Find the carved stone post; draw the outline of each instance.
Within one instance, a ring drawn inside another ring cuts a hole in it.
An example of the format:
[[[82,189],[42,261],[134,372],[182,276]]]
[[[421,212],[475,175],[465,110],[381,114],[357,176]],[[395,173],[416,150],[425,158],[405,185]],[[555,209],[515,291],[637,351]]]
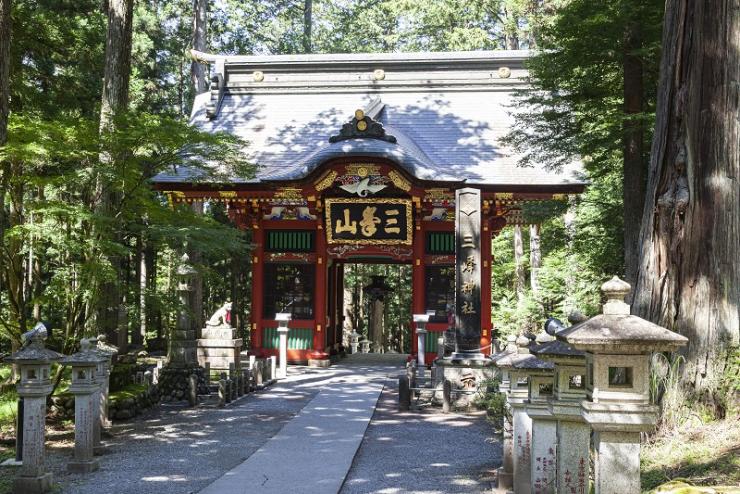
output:
[[[288,327],[288,323],[292,318],[292,314],[288,313],[279,313],[275,316],[279,326],[277,330],[279,335],[279,359],[280,357],[278,379],[284,379],[287,377],[287,340],[289,328]]]

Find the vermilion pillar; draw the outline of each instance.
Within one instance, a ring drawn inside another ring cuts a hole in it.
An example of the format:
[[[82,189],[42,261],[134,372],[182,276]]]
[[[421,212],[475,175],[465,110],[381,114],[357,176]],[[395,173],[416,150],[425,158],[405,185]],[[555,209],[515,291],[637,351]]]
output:
[[[315,352],[322,353],[325,351],[325,344],[327,304],[327,254],[326,235],[323,224],[323,220],[319,217],[317,221],[316,244],[316,272],[315,295],[315,306],[314,311],[315,323],[313,344]]]
[[[252,241],[255,245],[252,260],[252,284],[251,301],[252,305],[251,316],[251,342],[253,350],[258,351],[262,349],[262,327],[263,311],[264,273],[264,231],[260,221],[257,219],[252,222]]]
[[[490,220],[485,218],[482,225],[481,240],[481,259],[482,263],[481,270],[481,340],[480,345],[484,354],[491,351],[487,348],[491,341],[491,333],[492,329],[491,318],[491,281],[492,241],[491,243],[492,233],[490,230]]]
[[[417,211],[413,239],[412,284],[412,314],[425,314],[425,302],[424,298],[425,282],[424,256],[425,250],[425,239],[421,211]],[[411,346],[412,353],[417,353],[418,347],[415,323],[412,323]]]

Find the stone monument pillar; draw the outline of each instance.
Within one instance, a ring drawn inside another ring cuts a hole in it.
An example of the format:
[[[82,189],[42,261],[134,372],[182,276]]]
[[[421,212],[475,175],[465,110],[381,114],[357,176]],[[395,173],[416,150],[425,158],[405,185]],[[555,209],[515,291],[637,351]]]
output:
[[[292,318],[292,314],[288,313],[277,313],[275,317],[278,323],[279,345],[279,366],[277,378],[280,379],[285,379],[287,376],[287,349],[288,343],[287,339],[289,330],[288,325],[289,322]]]
[[[99,380],[103,382],[104,376],[95,377],[100,365],[107,359],[92,347],[91,340],[82,339],[80,351],[64,359],[62,363],[71,366],[71,384],[69,390],[75,397],[75,444],[73,461],[68,463],[68,470],[75,473],[87,473],[97,470],[99,466],[98,461],[94,459],[94,439],[95,422],[99,422],[100,414],[98,413],[99,405],[95,403],[96,393],[100,388]]]
[[[586,353],[586,399],[581,404],[581,414],[594,431],[595,469],[595,494],[636,494],[640,493],[640,433],[654,429],[657,419],[658,407],[650,404],[649,393],[650,357],[653,352],[674,351],[688,343],[687,338],[636,316],[630,315],[630,306],[623,301],[632,287],[616,277],[602,285],[602,292],[607,300],[603,307],[603,313],[557,333],[555,337]]]
[[[50,364],[64,356],[43,346],[47,333],[46,328],[40,323],[35,329],[23,335],[26,345],[20,350],[6,359],[6,361],[17,364],[20,375],[20,381],[17,387],[18,394],[24,401],[23,432],[23,456],[20,471],[13,483],[13,493],[42,493],[50,491],[52,486],[52,474],[46,470],[44,456],[46,400],[52,389],[50,378]]]
[[[195,374],[199,376],[199,383],[204,383],[202,368],[198,367],[196,348],[196,334],[192,312],[193,279],[197,272],[190,264],[187,254],[182,256],[180,265],[177,270],[178,283],[177,290],[181,306],[178,316],[176,328],[171,331],[166,365],[163,369],[159,381],[160,390],[163,401],[182,400],[188,400],[189,392],[190,375]]]
[[[480,189],[464,188],[456,191],[456,212],[455,223],[456,245],[455,312],[455,351],[452,356],[452,360],[480,360],[484,358],[480,351],[481,329],[481,196]]]
[[[481,234],[481,194],[479,189],[471,188],[464,188],[456,191],[456,254],[454,341],[454,352],[448,357],[437,361],[437,372],[442,374],[440,381],[450,380],[454,388],[476,389],[480,382],[494,377],[493,361],[482,353],[481,348],[482,322],[481,318],[483,313],[481,303]],[[467,394],[457,394],[456,405],[468,405],[468,400],[476,398]]]

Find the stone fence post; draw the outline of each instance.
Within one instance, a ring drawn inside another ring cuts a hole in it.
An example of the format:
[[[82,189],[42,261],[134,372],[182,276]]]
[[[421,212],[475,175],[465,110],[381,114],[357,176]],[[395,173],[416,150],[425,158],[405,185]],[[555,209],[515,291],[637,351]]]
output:
[[[279,335],[279,370],[277,378],[284,379],[287,377],[287,340],[289,330],[288,325],[289,322],[292,318],[292,314],[288,313],[277,313],[275,317],[279,326],[277,330]]]

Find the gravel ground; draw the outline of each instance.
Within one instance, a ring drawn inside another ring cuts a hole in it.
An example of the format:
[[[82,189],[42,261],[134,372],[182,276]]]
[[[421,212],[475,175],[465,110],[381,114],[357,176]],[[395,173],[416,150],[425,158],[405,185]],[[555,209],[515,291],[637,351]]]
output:
[[[312,380],[324,379],[305,369],[298,380],[279,384],[258,393],[248,395],[226,408],[190,408],[162,405],[147,418],[114,426],[112,439],[103,440],[108,450],[99,458],[100,470],[91,474],[69,474],[64,470],[72,454],[73,443],[64,444],[56,443],[48,458],[61,493],[93,494],[196,493],[248,457],[277,432],[317,394],[318,387],[312,385]]]
[[[100,470],[90,474],[68,474],[65,467],[73,453],[73,433],[51,433],[47,445],[47,462],[58,485],[54,492],[74,494],[175,494],[196,493],[248,458],[273,436],[307,404],[323,387],[334,383],[385,382],[385,388],[341,492],[346,493],[475,493],[490,490],[491,473],[500,463],[501,449],[483,415],[442,415],[438,409],[401,413],[397,411],[397,380],[391,378],[401,370],[403,357],[359,355],[329,369],[314,369],[291,367],[289,379],[258,393],[248,395],[226,408],[203,407],[194,409],[172,405],[163,405],[132,421],[115,425],[112,436],[103,440],[107,451],[99,458]]]
[[[486,422],[484,414],[455,414],[443,415],[438,407],[421,411],[399,412],[397,408],[398,399],[397,382],[388,381],[382,394],[372,420],[341,491],[342,494],[376,493],[383,494],[412,493],[416,494],[469,493],[490,492],[493,487],[493,472],[501,463],[501,443],[494,436],[492,427]]]

